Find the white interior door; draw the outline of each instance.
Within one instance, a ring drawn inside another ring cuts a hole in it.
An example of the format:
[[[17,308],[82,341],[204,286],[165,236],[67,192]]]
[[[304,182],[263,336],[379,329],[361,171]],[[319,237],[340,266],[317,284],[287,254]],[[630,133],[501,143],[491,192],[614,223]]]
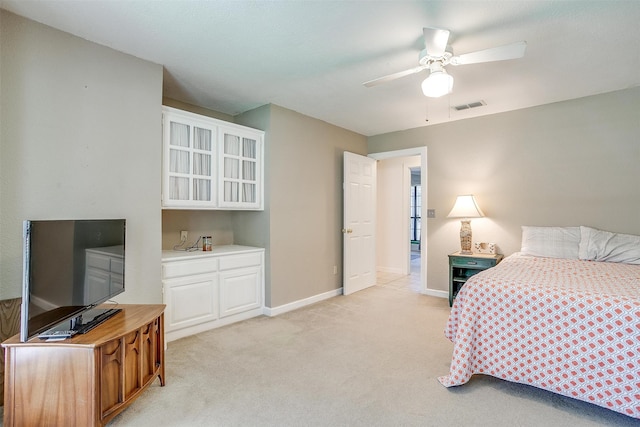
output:
[[[344,179],[343,186],[344,190],[343,261],[343,294],[347,295],[366,288],[376,284],[375,218],[376,200],[376,160],[349,152],[344,152]]]

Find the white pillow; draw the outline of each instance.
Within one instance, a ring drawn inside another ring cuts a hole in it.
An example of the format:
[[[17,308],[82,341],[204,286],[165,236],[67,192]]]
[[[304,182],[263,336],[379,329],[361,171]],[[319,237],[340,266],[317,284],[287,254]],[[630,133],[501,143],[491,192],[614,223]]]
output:
[[[550,227],[522,226],[522,235],[521,252],[526,255],[555,258],[578,259],[580,239],[581,238],[580,227]]]
[[[615,262],[634,264],[640,265],[640,236],[608,232],[588,227],[581,226],[581,239],[579,247],[579,258],[582,260],[587,260]]]

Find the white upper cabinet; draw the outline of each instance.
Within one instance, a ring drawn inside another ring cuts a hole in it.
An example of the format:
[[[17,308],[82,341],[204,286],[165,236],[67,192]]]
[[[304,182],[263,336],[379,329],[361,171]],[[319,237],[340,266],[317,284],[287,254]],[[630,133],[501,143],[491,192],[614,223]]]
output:
[[[263,154],[264,132],[173,108],[163,106],[163,162],[162,207],[169,209],[241,209],[263,210]]]
[[[217,126],[195,115],[163,106],[163,170],[162,195],[163,207],[172,208],[215,208],[217,200],[217,186],[215,181],[217,162],[217,145],[218,131]]]
[[[221,127],[220,132],[220,142],[219,154],[221,161],[221,176],[218,189],[220,195],[219,206],[226,208],[263,209],[262,178],[262,144],[261,135],[251,131]]]

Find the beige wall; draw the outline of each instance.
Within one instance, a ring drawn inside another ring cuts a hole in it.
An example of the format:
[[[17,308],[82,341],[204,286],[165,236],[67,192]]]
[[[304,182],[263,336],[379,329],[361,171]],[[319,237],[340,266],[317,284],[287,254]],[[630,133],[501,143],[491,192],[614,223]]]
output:
[[[126,292],[116,299],[122,302],[157,303],[162,301],[160,276],[161,220],[160,204],[162,67],[87,41],[0,10],[0,299],[21,297],[22,253],[22,220],[34,219],[127,218]]]
[[[344,150],[366,155],[366,137],[281,107],[269,105],[237,118],[237,122],[256,127],[265,127],[268,120],[265,173],[268,192],[265,213],[249,218],[248,212],[243,219],[245,226],[254,231],[268,227],[268,237],[262,237],[270,262],[270,271],[267,280],[268,291],[267,306],[273,308],[338,289],[342,286],[342,158]],[[338,274],[333,274],[333,266],[338,266]]]
[[[162,210],[162,250],[170,250],[176,245],[180,244],[180,232],[183,230],[188,231],[188,244],[195,244],[200,236],[211,236],[213,246],[235,244],[234,238],[233,221],[233,212],[229,211],[195,210]]]
[[[458,195],[473,193],[487,217],[472,221],[473,241],[495,241],[505,255],[520,250],[521,225],[587,225],[613,231],[640,234],[640,113],[640,87],[627,90],[488,116],[370,137],[368,143],[369,153],[382,152],[426,145],[428,149],[428,202],[428,208],[436,210],[436,218],[428,220],[428,288],[447,290],[448,276],[447,254],[459,249],[459,221],[445,218]]]

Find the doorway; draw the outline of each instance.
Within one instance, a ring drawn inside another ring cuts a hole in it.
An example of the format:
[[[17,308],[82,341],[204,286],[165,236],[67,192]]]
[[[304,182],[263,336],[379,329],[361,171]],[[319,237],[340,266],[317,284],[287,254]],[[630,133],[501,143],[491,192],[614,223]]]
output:
[[[390,225],[377,228],[382,234],[377,235],[377,240],[383,241],[392,234],[393,247],[377,245],[382,257],[389,256],[389,251],[394,251],[392,256],[393,260],[384,262],[388,265],[382,265],[382,270],[390,273],[410,275],[412,267],[419,277],[417,291],[425,294],[429,293],[427,283],[427,223],[420,220],[420,239],[411,239],[410,189],[411,185],[411,169],[420,171],[419,178],[421,193],[421,202],[419,208],[419,218],[426,218],[427,208],[427,147],[417,147],[417,148],[370,154],[369,157],[381,161],[379,164],[386,160],[395,161],[396,173],[399,167],[403,177],[398,185],[404,188],[387,189],[386,191],[395,191],[396,196],[400,194],[403,200],[399,202],[397,196],[389,209],[385,209],[379,216],[379,224]],[[418,258],[411,259],[412,240],[419,240]],[[378,173],[384,176],[385,172],[378,169]],[[379,180],[380,185],[384,182],[384,177]],[[378,188],[378,194],[386,190]],[[393,214],[394,206],[397,213]]]
[[[421,234],[421,230],[422,218],[421,214],[422,198],[421,173],[421,168],[419,167],[409,167],[410,174],[409,195],[410,199],[409,203],[410,239],[410,274],[419,277],[420,269],[420,255],[422,243]]]

